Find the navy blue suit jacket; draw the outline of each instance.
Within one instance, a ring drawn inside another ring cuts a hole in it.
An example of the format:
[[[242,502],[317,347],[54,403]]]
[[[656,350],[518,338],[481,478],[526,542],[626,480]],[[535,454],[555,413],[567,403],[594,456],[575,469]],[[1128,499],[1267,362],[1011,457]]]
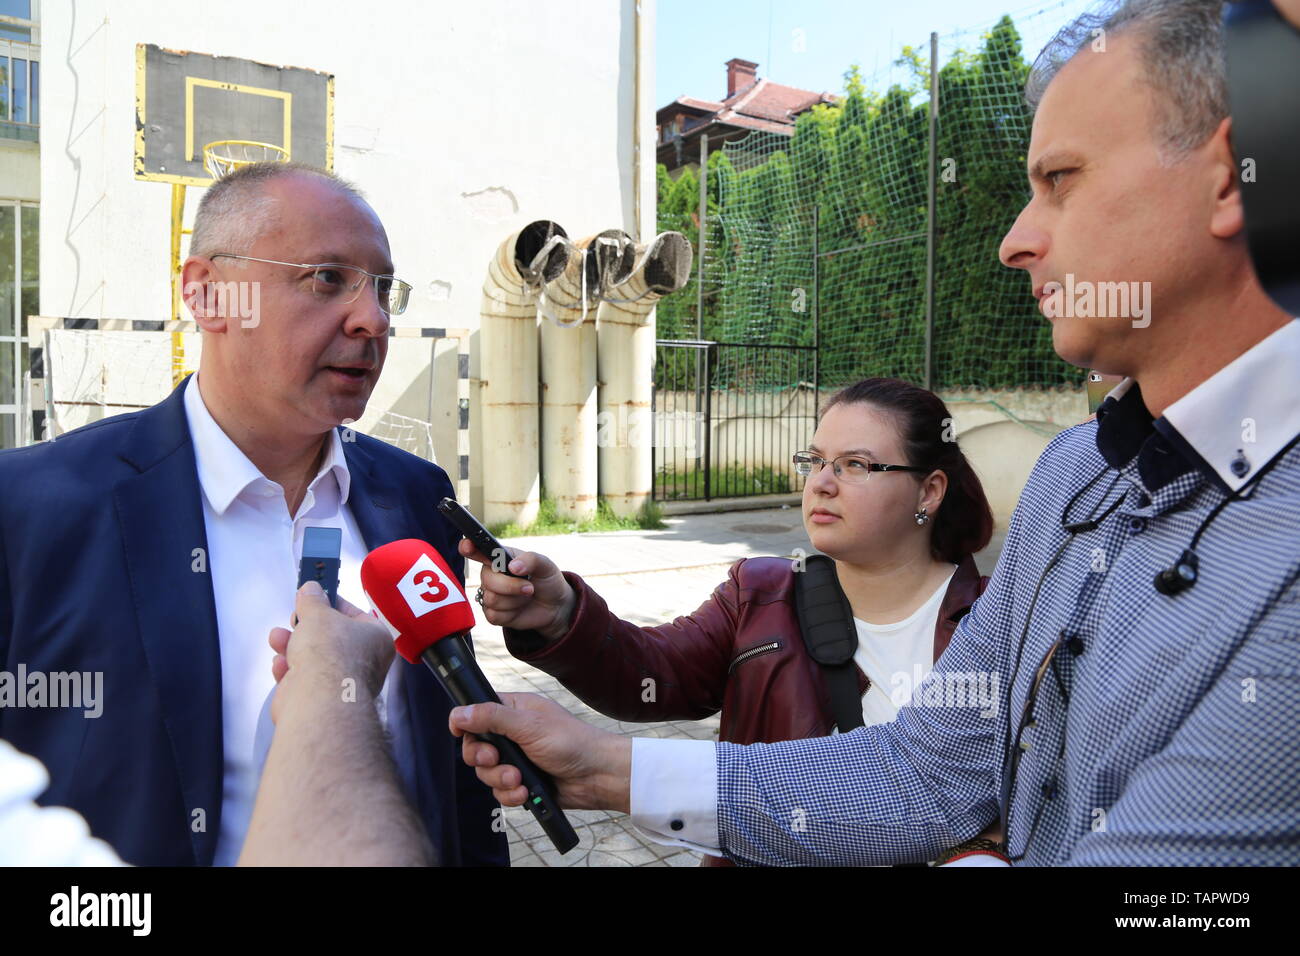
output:
[[[89,718],[76,708],[0,708],[0,737],[44,762],[53,782],[39,802],[73,809],[128,862],[144,865],[211,865],[219,831],[223,781],[222,689],[216,614],[210,574],[194,570],[196,549],[207,550],[200,486],[183,403],[184,382],[166,400],[144,411],[113,417],[70,432],[51,443],[0,452],[0,662],[13,675],[21,662],[29,672],[103,672],[101,717]],[[508,865],[506,836],[492,828],[495,800],[459,757],[459,743],[446,729],[451,701],[426,668],[404,663],[399,687],[407,702],[416,757],[414,802],[443,865]],[[359,433],[343,445],[352,480],[348,504],[368,549],[408,536],[430,541],[457,572],[462,573],[456,533],[434,509],[437,502],[454,491],[442,468]]]

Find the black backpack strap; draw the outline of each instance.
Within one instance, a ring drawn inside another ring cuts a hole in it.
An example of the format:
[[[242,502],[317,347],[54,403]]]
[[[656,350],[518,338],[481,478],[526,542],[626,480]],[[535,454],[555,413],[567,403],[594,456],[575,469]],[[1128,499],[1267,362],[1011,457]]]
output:
[[[833,716],[841,734],[863,726],[862,701],[853,656],[859,643],[851,608],[839,585],[833,561],[824,555],[812,555],[805,559],[804,570],[794,573],[796,613],[803,639],[810,655],[822,668],[830,694]]]

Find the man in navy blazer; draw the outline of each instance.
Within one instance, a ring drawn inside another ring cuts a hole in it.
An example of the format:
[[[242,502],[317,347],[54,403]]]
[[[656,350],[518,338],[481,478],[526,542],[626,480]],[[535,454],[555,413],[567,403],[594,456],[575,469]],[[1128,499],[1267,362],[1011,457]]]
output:
[[[223,799],[231,791],[222,722],[240,688],[223,686],[222,635],[209,552],[213,503],[200,478],[186,379],[166,400],[144,411],[107,418],[47,443],[0,453],[0,661],[9,673],[103,673],[98,718],[72,707],[0,707],[0,737],[46,764],[52,783],[39,802],[73,808],[128,862],[146,865],[212,865],[220,834]],[[464,580],[456,533],[434,509],[453,489],[442,468],[339,425],[360,418],[386,354],[389,314],[402,311],[409,288],[393,279],[386,234],[374,213],[351,187],[324,172],[293,166],[245,169],[207,191],[185,268],[186,300],[204,332],[200,399],[262,486],[284,489],[283,524],[289,525],[336,476],[363,551],[409,536],[431,542]],[[399,660],[390,674],[388,714],[399,713],[404,726],[388,727],[411,759],[401,775],[443,865],[508,865],[508,850],[491,793],[462,761],[446,723],[452,702],[427,670]],[[236,279],[260,290],[260,315],[235,317],[226,296]],[[228,551],[210,557],[228,575],[242,573]],[[248,610],[226,592],[227,620]],[[246,637],[266,648],[266,630]]]

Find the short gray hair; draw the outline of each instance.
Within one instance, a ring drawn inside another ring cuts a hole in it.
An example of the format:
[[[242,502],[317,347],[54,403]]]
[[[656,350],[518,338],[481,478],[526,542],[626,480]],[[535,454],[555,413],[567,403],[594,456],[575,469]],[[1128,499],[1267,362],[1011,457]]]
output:
[[[1210,137],[1229,113],[1222,31],[1223,0],[1110,0],[1066,25],[1048,43],[1033,64],[1026,86],[1026,98],[1031,110],[1036,110],[1050,81],[1069,60],[1098,37],[1097,30],[1105,37],[1131,30],[1138,37],[1144,80],[1154,92],[1156,130],[1161,140],[1161,160],[1167,164],[1176,163]]]
[[[238,168],[215,182],[205,193],[196,212],[190,246],[191,254],[209,257],[218,253],[246,254],[257,239],[277,223],[278,202],[267,194],[264,187],[272,181],[291,176],[305,176],[326,180],[343,194],[359,201],[365,198],[355,186],[327,170],[304,163],[259,162]]]

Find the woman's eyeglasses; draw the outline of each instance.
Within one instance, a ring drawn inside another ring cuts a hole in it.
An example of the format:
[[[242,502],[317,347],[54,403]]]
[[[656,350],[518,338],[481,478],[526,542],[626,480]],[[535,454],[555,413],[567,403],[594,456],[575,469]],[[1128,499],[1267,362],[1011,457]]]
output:
[[[873,472],[903,471],[907,472],[928,473],[927,469],[912,466],[878,463],[861,456],[847,455],[828,460],[807,451],[794,453],[793,460],[796,473],[805,477],[819,473],[824,465],[830,464],[837,479],[850,483],[862,483],[867,481]]]

